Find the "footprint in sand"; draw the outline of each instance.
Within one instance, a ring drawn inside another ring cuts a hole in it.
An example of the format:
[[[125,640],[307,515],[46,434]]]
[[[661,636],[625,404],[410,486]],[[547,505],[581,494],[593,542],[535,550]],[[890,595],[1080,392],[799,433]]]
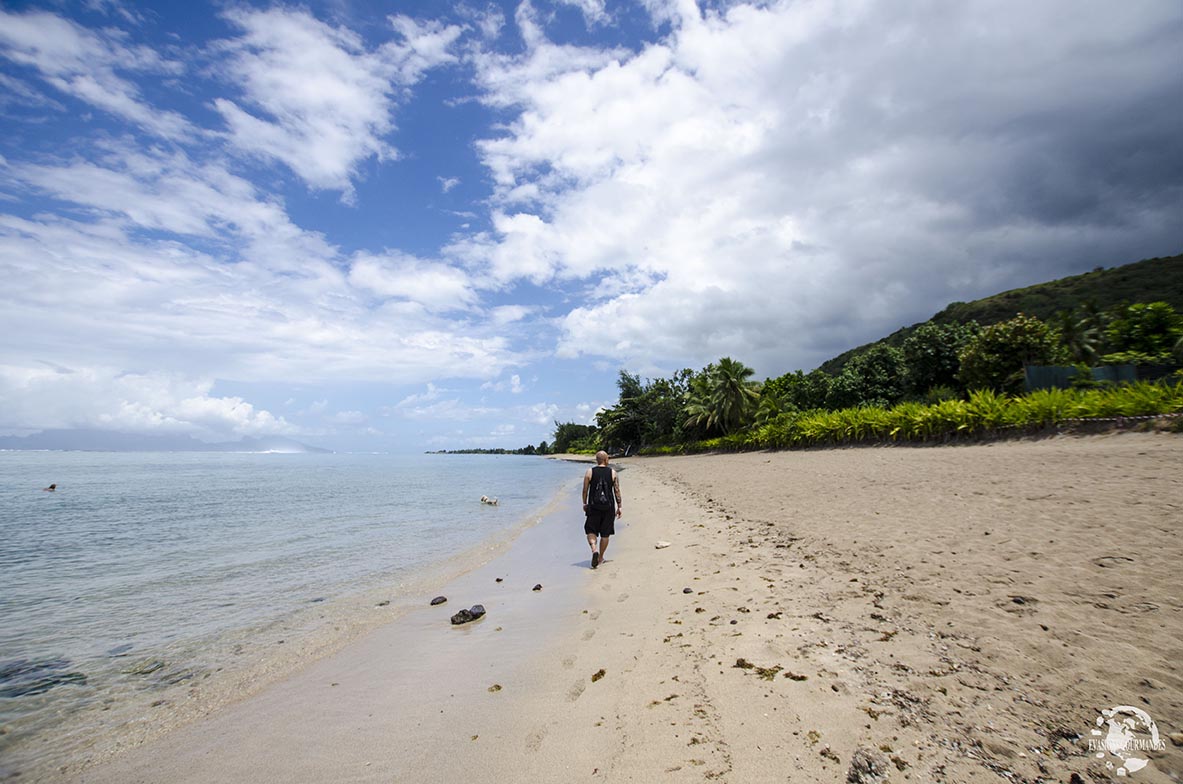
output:
[[[583,632],[582,637],[584,641],[590,640],[596,634],[595,629],[588,629]]]
[[[594,621],[598,619],[601,614],[601,610],[595,610],[589,613],[589,618]]]
[[[629,593],[623,593],[619,596],[618,596],[616,601],[619,603],[626,601],[629,597]]]
[[[547,727],[542,727],[528,734],[525,743],[527,750],[533,753],[538,751],[547,733]]]
[[[571,686],[567,693],[567,699],[569,702],[573,702],[579,698],[586,688],[586,683],[582,680],[580,680]]]
[[[564,669],[569,669],[573,668],[575,661],[575,657],[569,656],[563,659],[561,663]]]

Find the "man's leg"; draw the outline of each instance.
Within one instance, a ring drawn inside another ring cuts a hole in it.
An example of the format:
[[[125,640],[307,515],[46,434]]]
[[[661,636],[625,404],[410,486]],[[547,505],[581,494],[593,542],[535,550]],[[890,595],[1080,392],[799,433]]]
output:
[[[604,555],[609,543],[609,535],[602,535],[599,540],[599,555],[601,564],[604,560]]]

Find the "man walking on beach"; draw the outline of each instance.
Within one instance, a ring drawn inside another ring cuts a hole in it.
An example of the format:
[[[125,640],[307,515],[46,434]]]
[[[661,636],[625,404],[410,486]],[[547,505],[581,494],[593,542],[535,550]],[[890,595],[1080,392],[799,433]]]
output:
[[[592,551],[591,565],[594,570],[604,559],[610,536],[614,534],[614,519],[621,516],[621,497],[617,472],[608,466],[609,455],[603,450],[596,453],[596,466],[587,470],[585,474],[582,489],[582,500],[586,517],[585,528],[588,543]]]

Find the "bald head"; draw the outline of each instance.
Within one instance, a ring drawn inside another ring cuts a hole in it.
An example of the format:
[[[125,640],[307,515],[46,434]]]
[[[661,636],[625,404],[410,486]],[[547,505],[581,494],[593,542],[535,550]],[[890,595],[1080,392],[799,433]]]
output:
[[[607,465],[609,461],[609,454],[605,451],[601,450],[596,453],[595,458],[598,465]]]

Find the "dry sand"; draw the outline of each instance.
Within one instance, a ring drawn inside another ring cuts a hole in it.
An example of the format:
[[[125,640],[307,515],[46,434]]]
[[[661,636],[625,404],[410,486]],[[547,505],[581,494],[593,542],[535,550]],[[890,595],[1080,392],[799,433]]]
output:
[[[603,566],[592,572],[579,524],[575,482],[570,503],[521,537],[506,555],[440,589],[451,598],[443,608],[422,608],[252,697],[66,780],[94,782],[287,782],[846,781],[857,755],[893,781],[1107,781],[1114,776],[1086,747],[1100,709],[1136,705],[1153,717],[1163,738],[1183,731],[1183,439],[1169,435],[1127,434],[960,447],[859,449],[630,460],[621,463],[625,516]],[[1183,749],[1169,740],[1130,781],[1165,782],[1183,778]],[[449,629],[446,615],[479,600],[490,614],[471,628]]]

